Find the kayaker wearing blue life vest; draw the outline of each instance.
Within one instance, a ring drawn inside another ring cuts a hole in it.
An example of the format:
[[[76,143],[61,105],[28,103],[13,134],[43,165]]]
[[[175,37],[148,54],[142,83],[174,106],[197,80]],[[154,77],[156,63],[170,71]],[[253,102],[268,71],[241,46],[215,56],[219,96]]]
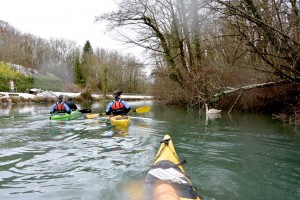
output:
[[[126,114],[130,111],[130,107],[126,102],[126,101],[121,99],[120,97],[122,93],[122,91],[116,91],[112,94],[114,95],[114,100],[107,105],[106,110],[106,115],[128,115]]]
[[[63,95],[61,95],[58,97],[58,101],[54,104],[53,105],[50,110],[50,113],[53,114],[55,112],[66,112],[70,114],[71,112],[71,110],[68,105],[64,102],[64,98]]]

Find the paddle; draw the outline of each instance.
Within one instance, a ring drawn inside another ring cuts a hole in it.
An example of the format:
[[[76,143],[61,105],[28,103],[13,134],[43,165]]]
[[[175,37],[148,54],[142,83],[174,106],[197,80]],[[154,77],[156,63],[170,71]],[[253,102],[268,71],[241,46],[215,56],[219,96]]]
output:
[[[91,110],[89,109],[83,109],[81,110],[77,110],[81,113],[91,113]]]
[[[150,106],[143,106],[145,107],[141,107],[131,110],[132,112],[141,113],[145,113],[150,111]],[[88,119],[93,119],[101,115],[106,115],[106,113],[97,113],[93,114],[87,114],[86,117]]]
[[[77,110],[81,113],[91,113],[91,110],[89,109],[85,109],[79,110],[79,109]],[[57,111],[54,113],[66,113],[68,112],[62,111]],[[74,110],[72,111],[70,112],[72,112],[76,111]],[[52,113],[52,115],[53,115],[53,114]]]
[[[141,107],[134,109],[136,110],[132,110],[132,112],[143,113],[149,112],[150,110],[150,106],[143,106],[145,107]]]

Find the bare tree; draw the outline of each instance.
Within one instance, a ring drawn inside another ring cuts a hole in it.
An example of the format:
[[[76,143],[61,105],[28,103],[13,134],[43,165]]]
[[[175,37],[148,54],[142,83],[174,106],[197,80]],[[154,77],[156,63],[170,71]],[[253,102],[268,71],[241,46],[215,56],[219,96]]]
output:
[[[118,31],[123,38],[125,42],[135,44],[145,48],[149,50],[154,51],[159,53],[163,53],[169,66],[174,67],[175,65],[174,57],[171,55],[171,51],[170,46],[168,43],[167,35],[163,31],[163,29],[167,30],[171,30],[170,24],[171,18],[170,13],[166,12],[167,5],[166,7],[164,1],[153,0],[149,1],[141,0],[123,0],[120,4],[122,9],[118,10],[117,12],[113,12],[99,16],[96,21],[105,20],[109,21],[109,29],[111,30],[119,28],[125,28],[123,32]],[[135,28],[134,29],[134,38],[129,36],[133,31],[129,31],[129,35],[125,34],[126,28],[129,29]]]
[[[266,71],[271,71],[280,79],[285,79],[296,83],[300,83],[300,37],[300,20],[299,13],[300,5],[299,1],[294,0],[274,1],[251,0],[235,1],[215,0],[214,8],[227,17],[227,21],[236,32],[237,36],[243,39],[249,48],[248,52],[260,57],[267,65]]]
[[[105,20],[109,22],[108,28],[117,32],[122,37],[124,42],[141,46],[150,52],[156,65],[156,70],[152,73],[155,78],[155,83],[163,83],[158,79],[164,79],[168,78],[181,91],[189,91],[193,94],[188,96],[192,99],[200,99],[196,96],[209,92],[205,85],[206,78],[201,75],[206,73],[201,72],[201,68],[205,65],[203,58],[205,52],[201,45],[205,28],[201,29],[201,23],[205,23],[205,15],[208,9],[205,8],[205,4],[201,4],[201,0],[189,0],[185,1],[177,0],[122,0],[118,11],[105,14],[98,17],[97,21]],[[165,96],[172,99],[180,97],[174,93],[175,90],[170,91],[166,90]],[[127,30],[131,30],[129,35],[125,34]],[[179,99],[178,102],[186,102],[186,100]],[[202,8],[202,16],[199,14]]]

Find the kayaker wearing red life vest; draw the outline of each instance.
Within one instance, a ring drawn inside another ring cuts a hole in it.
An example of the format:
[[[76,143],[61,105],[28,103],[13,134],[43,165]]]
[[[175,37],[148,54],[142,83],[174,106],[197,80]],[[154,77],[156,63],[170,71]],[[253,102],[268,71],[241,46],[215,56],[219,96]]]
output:
[[[64,101],[64,99],[63,95],[61,95],[58,97],[58,101],[51,107],[50,112],[52,115],[55,112],[66,112],[70,114],[71,112],[70,108],[68,106]]]
[[[126,114],[130,111],[130,107],[126,102],[126,101],[121,99],[120,96],[122,93],[122,91],[115,91],[113,95],[114,95],[114,100],[107,105],[106,110],[106,115],[128,115]]]

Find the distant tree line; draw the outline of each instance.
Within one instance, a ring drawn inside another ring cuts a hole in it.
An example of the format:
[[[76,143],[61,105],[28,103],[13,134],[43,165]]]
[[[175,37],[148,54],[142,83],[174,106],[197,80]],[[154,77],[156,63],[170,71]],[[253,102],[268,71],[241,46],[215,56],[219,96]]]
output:
[[[80,91],[88,88],[95,92],[109,93],[116,89],[120,89],[127,93],[147,93],[149,83],[146,78],[144,70],[144,65],[134,57],[129,55],[124,55],[116,51],[109,51],[99,48],[93,49],[89,41],[85,42],[83,49],[73,41],[62,39],[54,39],[46,40],[27,33],[22,33],[14,27],[5,22],[0,20],[0,60],[6,63],[17,64],[29,68],[38,70],[39,74],[33,80],[33,86],[38,87],[43,89],[56,88],[49,85],[57,85],[56,82],[60,84],[60,90],[67,91]],[[48,83],[40,85],[42,79]]]
[[[216,106],[225,109],[234,108],[239,110],[256,111],[275,114],[284,112],[288,115],[299,116],[300,112],[299,98],[300,68],[300,22],[299,1],[293,0],[272,1],[258,0],[244,0],[238,1],[218,0],[119,0],[119,10],[97,16],[97,22],[107,21],[109,30],[119,33],[121,39],[125,42],[143,47],[149,54],[155,68],[152,74],[154,81],[152,89],[154,95],[159,101],[163,100],[168,103],[184,105],[191,107],[203,108],[205,102],[212,103]]]

